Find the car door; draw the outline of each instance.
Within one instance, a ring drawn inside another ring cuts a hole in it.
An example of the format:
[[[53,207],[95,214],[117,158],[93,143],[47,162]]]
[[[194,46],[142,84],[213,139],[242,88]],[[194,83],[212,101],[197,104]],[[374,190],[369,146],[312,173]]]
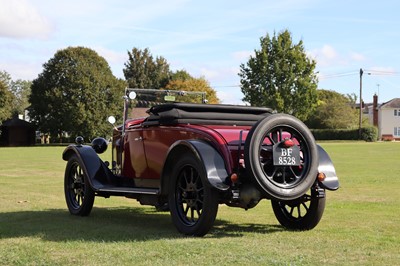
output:
[[[135,179],[135,181],[146,178],[147,168],[147,163],[143,143],[143,133],[142,128],[138,127],[136,128],[132,128],[127,130],[125,135],[124,154],[125,152],[124,168],[123,172],[125,177],[130,177]],[[137,186],[140,184],[136,184]]]

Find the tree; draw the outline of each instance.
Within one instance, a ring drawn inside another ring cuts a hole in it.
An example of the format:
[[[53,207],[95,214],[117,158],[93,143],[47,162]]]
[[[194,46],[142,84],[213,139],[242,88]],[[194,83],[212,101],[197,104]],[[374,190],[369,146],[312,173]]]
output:
[[[187,75],[183,75],[186,79],[174,79],[169,82],[165,88],[165,89],[170,90],[187,91],[191,91],[189,92],[195,91],[206,92],[206,99],[208,103],[213,104],[218,104],[220,101],[217,96],[215,90],[211,88],[209,84],[205,78],[196,78],[188,77]],[[199,103],[199,97],[185,96],[185,100],[181,99],[181,101],[191,102],[195,102]],[[183,74],[179,71],[179,75]]]
[[[154,59],[150,52],[148,48],[144,49],[143,51],[137,48],[133,48],[131,52],[128,51],[129,60],[125,63],[125,67],[123,70],[125,78],[130,88],[153,89],[159,89],[166,86],[167,82],[168,84],[170,74],[169,65],[166,60],[162,57],[157,57]]]
[[[43,72],[32,82],[31,93],[29,100],[31,104],[30,113],[31,118],[38,124],[41,131],[50,133],[52,137],[59,136],[64,132],[68,132],[73,137],[80,135],[89,140],[97,136],[104,136],[110,132],[110,126],[107,122],[107,116],[117,114],[117,110],[120,109],[122,96],[124,92],[125,82],[114,77],[108,64],[105,59],[101,57],[94,51],[88,48],[80,47],[70,47],[65,49],[57,51],[53,58],[43,65]]]
[[[268,34],[264,37],[260,38],[261,50],[255,50],[255,56],[251,56],[247,64],[240,64],[240,72],[242,91],[244,95],[243,100],[248,102],[254,106],[264,106],[269,107],[281,112],[292,114],[300,119],[305,120],[316,106],[317,100],[317,77],[314,71],[316,65],[315,61],[308,58],[305,52],[302,40],[297,45],[292,42],[291,32],[285,30],[271,38]]]
[[[31,90],[30,88],[32,84],[32,82],[30,81],[18,79],[18,80],[12,82],[11,87],[11,92],[14,94],[15,98],[13,106],[13,113],[25,115],[25,111],[29,106],[30,105],[29,101],[29,97]]]
[[[6,83],[3,79],[0,78],[0,126],[3,121],[4,121],[12,117],[12,104],[14,100],[15,97],[13,95],[9,90]]]
[[[179,80],[184,81],[189,80],[194,78],[185,70],[178,70],[176,71],[171,73],[170,80],[173,81]]]
[[[358,114],[354,107],[354,95],[348,95],[346,96],[334,91],[326,90],[318,90],[318,105],[312,113],[306,123],[310,128],[321,129],[349,129],[357,127],[358,119]]]
[[[9,88],[11,86],[12,80],[12,79],[9,73],[5,71],[0,71],[0,81],[3,82],[4,85]]]
[[[10,75],[5,71],[0,71],[0,80],[2,80],[8,89],[15,97],[13,98],[12,109],[12,113],[15,114],[24,114],[25,108],[26,110],[29,105],[29,101],[28,100],[30,92],[31,81],[28,81],[19,79],[15,81],[13,81]]]

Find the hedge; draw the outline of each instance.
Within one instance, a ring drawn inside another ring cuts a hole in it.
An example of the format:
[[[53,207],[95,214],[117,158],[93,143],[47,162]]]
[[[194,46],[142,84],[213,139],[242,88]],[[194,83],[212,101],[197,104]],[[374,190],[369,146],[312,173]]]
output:
[[[315,139],[318,140],[360,140],[359,134],[359,130],[357,129],[310,129],[313,134]],[[370,142],[375,141],[378,139],[378,131],[376,127],[370,126],[368,127],[363,127],[361,130],[361,140],[362,140]]]

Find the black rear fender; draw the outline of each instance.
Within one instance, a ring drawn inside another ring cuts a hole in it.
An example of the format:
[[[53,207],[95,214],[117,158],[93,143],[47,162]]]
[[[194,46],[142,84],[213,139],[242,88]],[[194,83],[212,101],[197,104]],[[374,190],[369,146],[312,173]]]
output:
[[[181,140],[174,143],[170,148],[166,159],[164,165],[161,178],[161,192],[164,196],[168,194],[168,185],[174,164],[181,157],[188,153],[194,154],[200,161],[207,175],[208,185],[209,185],[221,191],[225,191],[229,189],[229,187],[225,182],[228,175],[223,158],[218,151],[205,141],[197,140]]]
[[[324,173],[326,177],[323,181],[319,181],[320,186],[323,188],[330,190],[337,190],[339,187],[339,182],[333,163],[331,159],[327,153],[321,146],[317,145],[319,158],[318,172],[320,173]]]

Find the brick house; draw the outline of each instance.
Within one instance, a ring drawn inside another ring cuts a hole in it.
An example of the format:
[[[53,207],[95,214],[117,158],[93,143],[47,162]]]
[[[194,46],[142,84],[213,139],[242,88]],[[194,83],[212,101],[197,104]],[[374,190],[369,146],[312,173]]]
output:
[[[379,139],[384,140],[400,140],[400,98],[395,98],[387,102],[378,105],[378,98],[375,94],[373,104],[369,106],[368,111],[368,115],[372,124],[378,128],[378,133]]]

